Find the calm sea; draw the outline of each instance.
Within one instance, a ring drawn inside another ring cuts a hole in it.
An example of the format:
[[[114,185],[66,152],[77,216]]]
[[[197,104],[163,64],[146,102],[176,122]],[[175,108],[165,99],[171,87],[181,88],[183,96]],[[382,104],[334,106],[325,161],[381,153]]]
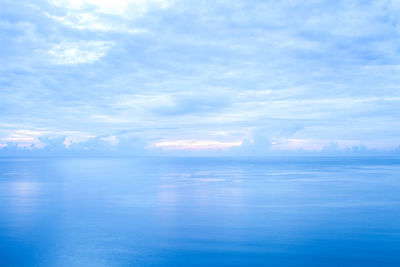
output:
[[[0,158],[0,266],[218,266],[400,266],[400,159],[392,158],[351,157],[321,158],[266,158],[78,158],[32,159]]]

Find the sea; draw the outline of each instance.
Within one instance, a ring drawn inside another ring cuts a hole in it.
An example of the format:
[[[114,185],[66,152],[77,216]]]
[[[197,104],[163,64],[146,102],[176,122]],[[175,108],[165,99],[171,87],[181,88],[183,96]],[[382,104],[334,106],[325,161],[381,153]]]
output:
[[[51,266],[267,266],[400,266],[400,157],[342,157],[289,157],[271,158],[209,157],[85,158],[0,158],[0,266]]]

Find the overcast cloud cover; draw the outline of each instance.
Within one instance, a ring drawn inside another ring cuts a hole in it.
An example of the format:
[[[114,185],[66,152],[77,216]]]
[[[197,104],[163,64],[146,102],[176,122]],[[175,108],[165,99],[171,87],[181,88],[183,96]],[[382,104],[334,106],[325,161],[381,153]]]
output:
[[[399,153],[400,135],[400,1],[311,1],[247,1],[107,0],[0,0],[0,155],[11,155],[87,153],[122,155],[159,154],[200,154],[249,155],[293,153],[353,153],[364,151],[375,153]]]

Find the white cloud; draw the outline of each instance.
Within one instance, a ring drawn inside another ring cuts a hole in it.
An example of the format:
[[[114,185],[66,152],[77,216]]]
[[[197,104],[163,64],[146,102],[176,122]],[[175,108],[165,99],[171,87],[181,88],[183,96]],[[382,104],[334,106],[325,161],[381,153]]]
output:
[[[109,14],[120,14],[124,13],[127,7],[129,1],[121,0],[66,0],[51,0],[50,2],[56,6],[74,10],[80,10],[92,7],[95,7],[99,12]]]
[[[150,7],[155,5],[161,8],[166,8],[170,6],[172,1],[164,0],[50,0],[50,2],[56,6],[74,10],[85,10],[89,8],[95,8],[96,12],[107,14],[121,15],[127,12],[130,7],[135,9],[139,13],[143,13],[147,11]]]
[[[44,135],[46,133],[44,132],[29,130],[16,130],[10,134],[6,137],[0,138],[0,141],[6,143],[12,143],[17,145],[17,147],[22,148],[43,148],[45,145],[38,138]],[[8,145],[6,144],[0,144],[0,149]]]
[[[105,137],[99,138],[102,140],[108,143],[113,146],[115,146],[119,144],[119,139],[115,136],[107,136],[109,137]]]
[[[128,27],[125,22],[141,16],[147,13],[149,9],[154,8],[164,9],[169,7],[173,2],[166,0],[51,0],[50,3],[57,7],[66,11],[66,15],[54,15],[47,12],[44,12],[47,16],[69,27],[81,30],[108,31],[124,32],[125,33],[134,34],[146,32],[144,29]]]
[[[317,139],[313,139],[281,138],[273,141],[271,145],[271,149],[277,151],[277,150],[288,151],[296,151],[300,150],[309,151],[321,151],[325,149],[329,149],[333,147],[336,151],[340,151],[353,150],[358,147],[364,147],[368,149],[376,150],[381,151],[389,151],[395,149],[400,145],[400,139],[382,140],[337,140]]]
[[[242,145],[242,140],[232,141],[228,142],[228,141],[205,140],[173,140],[171,141],[162,141],[154,143],[151,147],[154,148],[162,148],[168,150],[222,150],[227,149],[233,147],[237,147]]]
[[[64,16],[59,16],[51,15],[46,12],[45,14],[49,17],[61,23],[66,26],[79,30],[103,31],[105,32],[109,31],[126,33],[131,34],[147,33],[147,30],[140,28],[134,28],[125,26],[123,23],[117,23],[114,21],[109,21],[105,20],[98,16],[94,14],[88,13],[84,13],[68,12],[68,15]]]
[[[73,64],[88,63],[92,63],[98,60],[105,55],[108,49],[113,46],[113,42],[105,41],[81,41],[77,42],[66,42],[54,45],[47,53],[52,56],[52,61],[57,64]]]
[[[287,150],[294,151],[298,150],[315,151],[320,151],[330,144],[330,140],[324,140],[302,139],[287,139],[285,138],[272,142],[272,147],[271,145],[272,150]]]
[[[278,143],[271,148],[320,150],[334,140],[341,151],[364,143],[368,147],[396,147],[400,129],[399,111],[400,57],[395,43],[399,37],[398,8],[389,3],[379,4],[354,1],[349,5],[342,1],[332,4],[319,1],[234,1],[198,2],[184,1],[138,0],[134,1],[110,0],[49,0],[29,2],[6,1],[3,9],[12,11],[14,20],[5,14],[0,19],[0,28],[4,29],[0,82],[3,87],[0,91],[0,144],[28,146],[41,141],[49,147],[59,145],[80,149],[85,146],[89,148],[119,142],[115,150],[133,143],[143,146],[158,141],[152,152],[171,149],[210,149],[239,144],[237,140],[250,140],[234,150],[244,150],[253,143],[261,149],[247,148],[254,152],[270,149],[272,139]],[[42,129],[38,127],[50,128],[53,133],[39,136],[32,133],[14,131],[18,129]],[[61,133],[67,129],[80,133]],[[54,69],[53,64],[61,64],[61,68]],[[87,143],[74,145],[86,139]],[[89,135],[98,137],[89,140]]]
[[[73,144],[82,143],[87,141],[92,138],[95,138],[95,136],[83,133],[77,132],[65,132],[69,134],[64,140],[63,142],[64,146],[68,149],[71,149],[71,147]]]
[[[94,120],[105,123],[118,124],[127,123],[132,121],[130,119],[114,116],[97,114],[93,114],[92,116],[93,120]]]

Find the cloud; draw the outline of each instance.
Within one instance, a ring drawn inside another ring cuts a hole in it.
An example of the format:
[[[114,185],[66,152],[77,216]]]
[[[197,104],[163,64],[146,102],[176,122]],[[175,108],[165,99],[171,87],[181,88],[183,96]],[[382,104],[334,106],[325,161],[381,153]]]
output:
[[[377,151],[398,150],[400,132],[399,53],[398,48],[400,7],[395,1],[334,1],[218,1],[214,3],[184,1],[140,0],[132,1],[58,0],[31,2],[33,1],[4,1],[0,14],[0,139],[2,153],[14,149],[28,153],[39,150],[45,153],[66,153],[110,151],[125,154],[134,153],[173,154],[215,153],[257,155],[268,153],[324,153],[330,150],[352,153],[354,147]],[[17,146],[32,148],[18,150]]]
[[[143,33],[147,31],[144,28],[130,27],[126,21],[133,18],[139,18],[145,15],[150,9],[154,8],[163,9],[167,8],[171,5],[171,1],[163,0],[116,0],[112,1],[104,0],[51,0],[50,3],[60,11],[64,11],[62,15],[57,15],[61,12],[54,12],[55,14],[49,11],[43,10],[38,6],[34,6],[35,9],[41,10],[46,16],[67,27],[83,31],[87,30],[91,31],[118,32],[133,34]]]
[[[112,42],[98,41],[81,41],[77,42],[66,42],[59,44],[55,44],[47,53],[52,57],[52,61],[57,64],[71,64],[92,63],[98,60],[105,55],[107,51],[113,44]]]
[[[71,149],[75,144],[83,143],[91,139],[91,138],[95,138],[95,136],[78,132],[68,132],[64,134],[68,134],[65,138],[63,142],[63,143],[67,149]]]
[[[174,140],[172,141],[162,141],[154,143],[151,147],[154,148],[161,148],[169,150],[222,150],[234,147],[241,146],[242,142],[241,140],[228,142],[224,141],[208,140]]]
[[[46,145],[40,141],[39,137],[45,134],[45,133],[39,131],[27,130],[17,130],[4,137],[0,137],[0,142],[4,143],[2,145],[1,143],[1,148],[7,147],[9,143],[10,144],[13,144],[20,148],[24,148],[35,149],[33,148],[41,149]]]
[[[274,141],[271,146],[272,150],[290,150],[294,151],[298,150],[313,151],[320,151],[330,144],[331,143],[327,140],[317,140],[297,139],[288,139],[284,140]]]
[[[94,7],[94,11],[105,14],[122,15],[127,12],[129,8],[133,8],[137,10],[136,12],[145,13],[150,6],[155,5],[159,6],[161,8],[165,8],[170,7],[171,1],[165,0],[115,0],[111,1],[105,0],[50,0],[51,3],[58,7],[74,10],[90,10]]]
[[[93,0],[51,0],[50,2],[56,6],[68,9],[77,10],[83,10],[91,8],[89,7],[94,7],[97,12],[108,14],[123,14],[127,7],[129,1],[123,0],[117,0],[111,1],[97,0],[99,1]]]
[[[109,137],[105,137],[99,138],[102,140],[108,143],[113,146],[114,146],[118,145],[119,141],[119,139],[115,136],[107,136]]]
[[[168,116],[175,116],[188,114],[193,113],[207,113],[214,112],[223,108],[227,106],[229,102],[229,97],[223,97],[214,95],[208,96],[199,96],[201,95],[193,96],[182,96],[178,96],[172,97],[157,106],[152,108],[152,111],[159,115]]]

